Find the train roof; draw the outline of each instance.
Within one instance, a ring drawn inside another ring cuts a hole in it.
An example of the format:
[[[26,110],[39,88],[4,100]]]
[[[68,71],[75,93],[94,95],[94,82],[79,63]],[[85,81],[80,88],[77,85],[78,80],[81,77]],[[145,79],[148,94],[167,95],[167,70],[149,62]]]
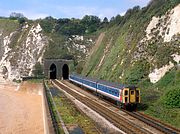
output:
[[[110,87],[119,88],[117,89],[122,89],[128,86],[124,84],[114,83],[115,82],[110,82],[103,80],[99,80],[98,83],[101,84],[106,85]]]
[[[74,76],[79,78],[84,79],[91,81],[96,82],[99,80],[97,79],[96,79],[88,77],[77,75],[74,74],[69,76]]]
[[[96,82],[100,84],[106,85],[110,87],[119,88],[117,89],[122,89],[126,87],[130,87],[128,85],[122,84],[111,82],[106,81],[104,80],[100,80],[88,77],[81,76],[77,75],[71,75],[77,77],[91,81]]]

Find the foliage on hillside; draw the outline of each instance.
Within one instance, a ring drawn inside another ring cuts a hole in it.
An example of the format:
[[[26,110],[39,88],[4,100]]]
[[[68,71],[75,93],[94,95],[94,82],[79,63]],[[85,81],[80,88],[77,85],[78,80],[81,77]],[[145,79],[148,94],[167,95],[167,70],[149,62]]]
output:
[[[153,16],[161,16],[165,14],[170,9],[174,8],[180,1],[178,0],[152,0],[147,7],[141,9],[137,6],[133,8],[128,10],[124,16],[117,15],[116,17],[111,18],[109,23],[104,30],[105,30],[106,34],[102,41],[100,46],[97,51],[92,54],[92,58],[87,60],[82,72],[82,75],[89,76],[101,79],[105,79],[111,81],[115,81],[121,83],[137,85],[141,90],[142,100],[141,98],[142,104],[139,108],[149,114],[157,117],[167,122],[176,126],[180,126],[179,121],[180,123],[179,102],[179,86],[179,72],[176,68],[172,70],[164,76],[165,77],[155,84],[151,84],[148,76],[151,71],[156,68],[160,68],[166,65],[170,62],[174,63],[173,58],[171,55],[176,53],[179,54],[179,35],[173,38],[171,42],[163,42],[162,37],[156,36],[141,48],[140,42],[145,35],[145,31],[147,27]],[[142,49],[142,52],[136,53],[138,49]]]
[[[81,19],[77,19],[73,18],[69,19],[69,18],[56,19],[50,16],[51,17],[46,17],[46,18],[40,21],[40,24],[43,29],[46,33],[49,33],[54,32],[59,34],[68,36],[75,35],[80,35],[89,34],[94,32],[98,30],[101,24],[101,20],[97,16],[87,15]]]
[[[89,50],[93,44],[95,39],[97,35],[96,31],[101,28],[101,26],[100,28],[101,23],[100,19],[97,16],[87,15],[81,19],[77,19],[73,18],[69,19],[70,18],[64,18],[56,19],[52,17],[46,17],[45,19],[39,20],[41,26],[44,32],[49,38],[49,44],[46,50],[44,57],[47,58],[52,58],[71,59],[76,60],[75,62],[77,65],[78,60],[84,60],[87,55],[88,54],[84,52],[90,51]],[[79,36],[83,36],[82,38]]]
[[[35,77],[38,77],[43,76],[43,66],[39,63],[41,62],[37,62],[34,67],[33,71],[32,72]]]
[[[0,28],[3,28],[3,31],[1,31],[6,37],[10,32],[14,31],[19,27],[18,22],[17,20],[11,20],[2,18],[1,20],[0,18]]]
[[[180,105],[180,71],[176,68],[174,68],[163,77],[158,83],[154,84],[150,83],[148,75],[154,68],[159,68],[172,62],[174,62],[171,55],[175,53],[179,53],[179,43],[180,35],[178,35],[170,42],[163,43],[162,37],[157,36],[145,44],[141,48],[140,43],[141,39],[145,36],[145,30],[147,27],[153,16],[162,16],[170,9],[171,9],[180,2],[180,0],[151,0],[148,6],[141,9],[138,5],[133,8],[128,10],[124,16],[118,15],[110,19],[110,21],[105,17],[102,22],[97,16],[86,15],[81,19],[69,18],[57,19],[48,16],[45,19],[33,21],[26,20],[21,14],[17,14],[13,15],[9,18],[0,18],[0,27],[4,27],[2,32],[4,37],[15,31],[12,35],[12,40],[10,44],[10,48],[16,50],[16,46],[24,42],[32,25],[31,23],[35,24],[40,23],[44,33],[49,38],[49,43],[44,54],[44,58],[56,58],[71,59],[75,60],[77,72],[85,76],[89,76],[121,83],[137,85],[141,89],[142,105],[140,105],[139,109],[147,113],[163,120],[176,126],[180,126],[180,115],[179,111]],[[86,49],[91,49],[94,41],[101,32],[106,33],[98,49],[94,51],[91,57],[87,58]],[[33,75],[41,75],[42,67],[38,62],[34,68]],[[27,29],[21,30],[25,23],[28,22],[29,26]],[[12,58],[11,64],[15,66],[15,58]],[[143,49],[142,52],[136,53],[139,49]],[[3,43],[0,42],[0,48]],[[19,56],[18,52],[15,57]],[[157,35],[159,33],[152,33]],[[82,34],[83,38],[80,38]],[[87,61],[83,60],[87,59]]]
[[[108,26],[109,27],[106,31],[106,35],[103,40],[98,50],[93,54],[92,59],[87,62],[82,72],[84,76],[85,75],[90,75],[96,77],[113,81],[117,81],[125,83],[136,84],[140,81],[147,78],[149,72],[156,67],[160,68],[161,67],[169,63],[169,61],[173,62],[171,54],[178,53],[178,39],[168,43],[162,43],[162,37],[158,37],[158,39],[151,40],[148,44],[144,51],[141,52],[140,55],[147,54],[143,57],[137,58],[134,58],[140,56],[135,54],[136,50],[137,52],[139,42],[145,35],[145,30],[151,19],[154,16],[162,15],[164,13],[169,9],[173,8],[179,1],[175,0],[171,1],[163,0],[152,0],[148,6],[141,9],[137,6],[132,9],[129,9],[123,17],[119,15],[111,19],[111,20]],[[109,43],[111,44],[106,53],[105,57],[103,57]],[[147,57],[152,57],[155,61],[149,61]],[[159,9],[163,9],[160,11],[159,13]],[[164,2],[162,5],[162,1]]]
[[[159,82],[153,85],[146,81],[139,83],[139,86],[144,90],[140,92],[142,93],[142,101],[144,105],[140,108],[140,109],[144,107],[143,111],[148,114],[156,117],[179,128],[180,124],[180,114],[179,110],[180,106],[180,70],[176,69],[178,68],[174,68],[166,74]]]

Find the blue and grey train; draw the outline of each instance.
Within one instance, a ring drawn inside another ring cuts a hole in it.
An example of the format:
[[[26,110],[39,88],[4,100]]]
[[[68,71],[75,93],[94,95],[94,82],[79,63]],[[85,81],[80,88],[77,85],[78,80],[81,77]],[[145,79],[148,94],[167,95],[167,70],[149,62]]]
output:
[[[140,103],[140,89],[134,86],[127,86],[123,84],[110,83],[110,82],[105,81],[101,80],[97,80],[89,78],[76,75],[70,75],[69,78],[69,80],[79,85],[86,87],[86,88],[95,92],[98,94],[102,95],[113,100],[117,102],[117,104],[118,104],[125,109],[130,110],[136,110],[137,104]]]

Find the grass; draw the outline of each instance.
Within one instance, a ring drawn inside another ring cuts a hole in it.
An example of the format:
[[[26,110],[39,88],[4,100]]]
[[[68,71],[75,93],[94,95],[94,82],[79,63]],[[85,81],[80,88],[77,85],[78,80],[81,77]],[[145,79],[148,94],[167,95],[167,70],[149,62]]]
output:
[[[49,90],[49,88],[50,86],[48,83],[48,89],[47,88],[46,90],[47,96],[48,104],[50,109],[52,110],[52,114],[54,115],[51,115],[55,117],[54,118],[56,121],[57,122],[59,123],[59,118],[58,118],[56,110],[54,104],[53,106],[53,101],[50,95],[48,90]],[[59,133],[64,133],[64,132],[61,125],[59,124],[58,126],[60,127],[56,128],[56,132]]]
[[[90,75],[91,74],[93,69],[97,66],[100,61],[101,56],[102,57],[104,49],[106,45],[103,43],[99,46],[99,47],[97,51],[91,55],[91,58],[90,56],[86,63],[84,68],[82,74],[86,75]],[[105,40],[107,39],[102,39]]]
[[[94,53],[91,57],[86,63],[86,65],[83,69],[83,75],[90,75],[91,77],[98,78],[121,83],[132,84],[138,85],[141,90],[141,100],[142,104],[139,109],[152,116],[156,117],[165,122],[169,123],[174,126],[180,128],[180,105],[180,100],[178,100],[180,87],[180,73],[177,69],[173,69],[163,77],[160,81],[155,84],[150,83],[148,75],[156,68],[160,68],[167,65],[171,62],[177,64],[173,60],[172,54],[180,54],[178,47],[179,41],[178,39],[180,35],[178,35],[170,42],[163,42],[162,37],[156,36],[152,39],[141,44],[140,40],[141,41],[146,35],[145,31],[150,21],[153,16],[163,15],[168,9],[172,9],[177,3],[178,0],[172,0],[167,4],[168,0],[163,0],[163,2],[159,0],[152,3],[155,3],[150,5],[146,8],[144,8],[136,14],[134,13],[131,17],[127,18],[124,24],[117,24],[107,29],[106,34],[97,52]],[[108,43],[111,38],[113,38],[112,44],[109,51],[106,55],[103,63],[100,68],[97,67],[103,55],[105,49]],[[162,9],[160,13],[158,9]],[[158,28],[154,30],[158,32]],[[158,34],[156,33],[152,33],[153,35]]]
[[[35,83],[42,83],[43,81],[43,79],[31,79],[29,80],[28,81],[28,82]]]
[[[95,134],[97,134],[98,133],[96,129],[95,123],[88,117],[83,113],[78,110],[75,106],[64,94],[64,93],[56,89],[49,83],[48,84],[49,89],[54,90],[51,92],[55,92],[53,96],[53,99],[57,107],[57,109],[61,116],[64,123],[65,123],[66,127],[77,126],[78,126],[82,129],[84,133]],[[51,106],[54,112],[55,117],[56,115],[56,119],[59,123],[58,119],[57,114],[53,105]],[[61,133],[63,133],[63,131],[60,122],[59,124],[60,128],[59,128]],[[50,94],[48,94],[49,97],[47,98],[51,99]],[[52,104],[52,99],[51,101],[50,99],[51,103]]]
[[[85,115],[80,112],[69,99],[67,99],[64,95],[63,96],[61,92],[60,95],[61,93],[61,97],[54,97],[54,100],[57,105],[58,110],[61,115],[63,120],[66,125],[66,126],[77,125],[82,129],[84,133],[90,133],[95,134],[99,132],[95,131],[92,131],[96,129],[94,122],[89,118]]]
[[[150,82],[146,81],[142,82],[139,86],[141,88],[141,92],[142,96],[141,95],[142,100],[141,101],[146,107],[144,110],[142,107],[142,111],[147,114],[151,116],[153,116],[177,128],[180,128],[180,99],[177,98],[180,98],[180,88],[180,70],[178,70],[175,68],[173,68],[170,72],[166,73],[166,74],[160,81],[155,84],[151,84]],[[175,97],[174,98],[174,99],[171,98]]]
[[[2,19],[0,19],[0,26],[2,30],[3,28],[3,31],[4,37],[9,35],[11,32],[16,30],[19,26],[19,24],[17,20]]]

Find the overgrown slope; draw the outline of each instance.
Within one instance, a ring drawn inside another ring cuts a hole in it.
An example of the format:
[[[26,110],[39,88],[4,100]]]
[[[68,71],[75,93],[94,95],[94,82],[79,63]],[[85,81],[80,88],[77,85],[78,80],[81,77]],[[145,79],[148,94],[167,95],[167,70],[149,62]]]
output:
[[[179,83],[180,77],[179,67],[180,55],[180,22],[179,18],[180,14],[180,0],[154,0],[146,7],[141,9],[138,7],[128,10],[124,16],[116,16],[114,20],[110,22],[108,29],[104,30],[105,35],[98,49],[87,60],[82,72],[82,75],[119,82],[120,83],[131,84],[136,85],[141,88],[142,98],[142,104],[140,109],[178,127],[180,126],[180,100],[180,87]]]
[[[34,68],[33,69],[34,65],[38,62],[42,62],[42,58],[46,47],[48,43],[48,38],[44,35],[42,33],[42,29],[38,22],[37,21],[31,22],[29,21],[22,24],[19,23],[18,20],[3,18],[4,19],[0,19],[0,52],[1,50],[0,59],[0,73],[5,79],[14,80],[19,80],[24,76],[31,76]]]
[[[142,105],[139,106],[139,109],[147,113],[162,119],[178,127],[180,126],[180,98],[180,73],[179,69],[180,53],[180,0],[151,0],[148,6],[141,9],[139,6],[129,9],[124,16],[117,15],[117,16],[108,21],[106,17],[102,22],[97,16],[88,15],[84,16],[83,19],[70,19],[66,18],[60,19],[55,19],[51,17],[47,17],[43,19],[32,21],[22,18],[0,18],[0,78],[3,74],[4,78],[12,80],[19,80],[23,76],[32,76],[34,68],[38,74],[42,74],[42,66],[43,58],[61,58],[74,60],[75,67],[74,71],[83,75],[116,82],[136,85],[141,88],[142,100],[141,98]]]

